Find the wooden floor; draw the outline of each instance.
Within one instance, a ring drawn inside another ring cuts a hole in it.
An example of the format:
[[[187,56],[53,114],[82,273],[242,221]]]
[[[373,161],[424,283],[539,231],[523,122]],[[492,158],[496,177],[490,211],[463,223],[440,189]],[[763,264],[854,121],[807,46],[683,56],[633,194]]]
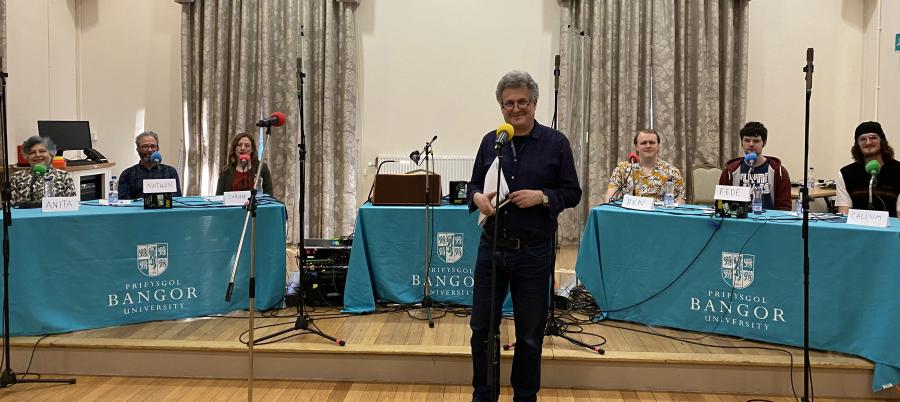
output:
[[[247,383],[242,380],[212,380],[151,378],[97,377],[79,376],[75,385],[19,384],[0,390],[0,401],[188,401],[247,401]],[[283,381],[264,381],[256,380],[253,389],[254,401],[324,401],[328,402],[409,401],[467,401],[471,399],[471,389],[466,386],[345,382]],[[544,388],[537,399],[544,402],[557,401],[718,401],[724,402],[758,400],[793,402],[791,397],[705,394],[663,392],[607,391],[554,388]],[[504,386],[500,401],[511,401],[511,389]],[[866,401],[875,399],[836,399],[816,398],[820,401]]]

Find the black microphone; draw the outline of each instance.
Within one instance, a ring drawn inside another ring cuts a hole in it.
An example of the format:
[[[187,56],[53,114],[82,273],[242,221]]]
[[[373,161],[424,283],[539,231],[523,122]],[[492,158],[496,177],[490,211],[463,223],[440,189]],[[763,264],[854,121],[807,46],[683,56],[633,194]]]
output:
[[[419,150],[414,150],[409,154],[409,158],[415,163],[418,165],[420,160],[420,156],[421,154]]]
[[[286,120],[286,116],[280,112],[274,112],[267,118],[263,119],[256,123],[256,126],[261,127],[279,127],[285,124]]]
[[[560,55],[556,55],[555,58],[555,67],[553,72],[554,76],[554,90],[558,90],[559,86],[560,68]]]
[[[806,74],[806,90],[811,92],[812,86],[812,76],[814,68],[813,65],[813,60],[814,48],[807,48],[807,64],[803,70]]]

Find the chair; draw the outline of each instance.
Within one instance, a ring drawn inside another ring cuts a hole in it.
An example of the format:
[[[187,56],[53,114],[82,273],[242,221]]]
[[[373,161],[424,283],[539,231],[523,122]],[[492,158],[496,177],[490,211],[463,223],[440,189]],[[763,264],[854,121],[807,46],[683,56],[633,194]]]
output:
[[[714,204],[714,200],[715,186],[719,183],[719,179],[722,171],[720,167],[709,165],[700,165],[693,168],[691,172],[689,197],[688,202],[694,204],[703,204],[710,205]]]

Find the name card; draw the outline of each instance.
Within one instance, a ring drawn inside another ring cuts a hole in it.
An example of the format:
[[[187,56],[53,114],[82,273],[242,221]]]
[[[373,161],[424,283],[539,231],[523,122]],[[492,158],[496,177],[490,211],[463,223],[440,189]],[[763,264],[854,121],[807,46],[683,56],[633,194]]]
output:
[[[80,206],[78,197],[44,197],[42,200],[42,212],[59,212],[78,211]]]
[[[622,206],[625,208],[637,210],[650,211],[654,210],[654,199],[649,197],[641,197],[629,195],[625,195],[623,199]]]
[[[242,206],[246,203],[250,196],[250,191],[229,191],[223,193],[223,204],[227,206]]]
[[[177,190],[176,179],[144,179],[143,182],[143,193],[151,194],[160,193],[175,193]]]
[[[865,210],[849,209],[847,223],[850,224],[883,228],[888,226],[889,214],[887,211],[879,211]]]
[[[714,197],[715,200],[732,201],[737,201],[750,202],[751,196],[750,188],[742,186],[732,186],[716,185]]]

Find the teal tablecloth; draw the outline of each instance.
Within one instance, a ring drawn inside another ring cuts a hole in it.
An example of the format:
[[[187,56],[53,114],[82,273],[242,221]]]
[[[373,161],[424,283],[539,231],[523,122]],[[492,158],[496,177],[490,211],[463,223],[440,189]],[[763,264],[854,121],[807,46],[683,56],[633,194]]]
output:
[[[231,303],[224,300],[235,252],[242,228],[244,210],[238,207],[201,207],[209,204],[199,198],[181,198],[180,202],[196,205],[188,208],[176,201],[176,208],[169,210],[145,210],[141,207],[82,205],[79,212],[42,213],[40,209],[12,211],[10,275],[10,309],[11,335],[32,335],[56,333],[150,321],[184,318],[248,308],[248,285],[250,253],[250,234],[248,229]],[[285,207],[279,203],[273,202],[258,208],[256,256],[256,308],[267,309],[275,306],[283,299],[285,278]]]
[[[639,212],[606,205],[592,209],[585,228],[576,265],[577,275],[609,318],[714,333],[718,333],[795,346],[803,345],[803,274],[801,225],[799,220],[784,220],[787,216],[781,212],[769,212],[761,219],[725,219],[717,229],[719,219],[697,215],[700,211]],[[875,363],[873,390],[880,390],[900,382],[900,326],[897,276],[900,270],[900,223],[891,218],[890,227],[881,229],[826,222],[811,222],[810,230],[810,347],[861,356]]]
[[[421,301],[424,293],[426,228],[424,207],[376,206],[367,204],[359,208],[345,289],[344,302],[346,312],[358,313],[374,311],[376,299],[400,303],[416,303]],[[470,214],[466,206],[443,205],[432,209],[430,230],[432,241],[431,250],[430,295],[434,302],[462,305],[471,305],[473,276],[481,230],[477,223],[477,213]]]

